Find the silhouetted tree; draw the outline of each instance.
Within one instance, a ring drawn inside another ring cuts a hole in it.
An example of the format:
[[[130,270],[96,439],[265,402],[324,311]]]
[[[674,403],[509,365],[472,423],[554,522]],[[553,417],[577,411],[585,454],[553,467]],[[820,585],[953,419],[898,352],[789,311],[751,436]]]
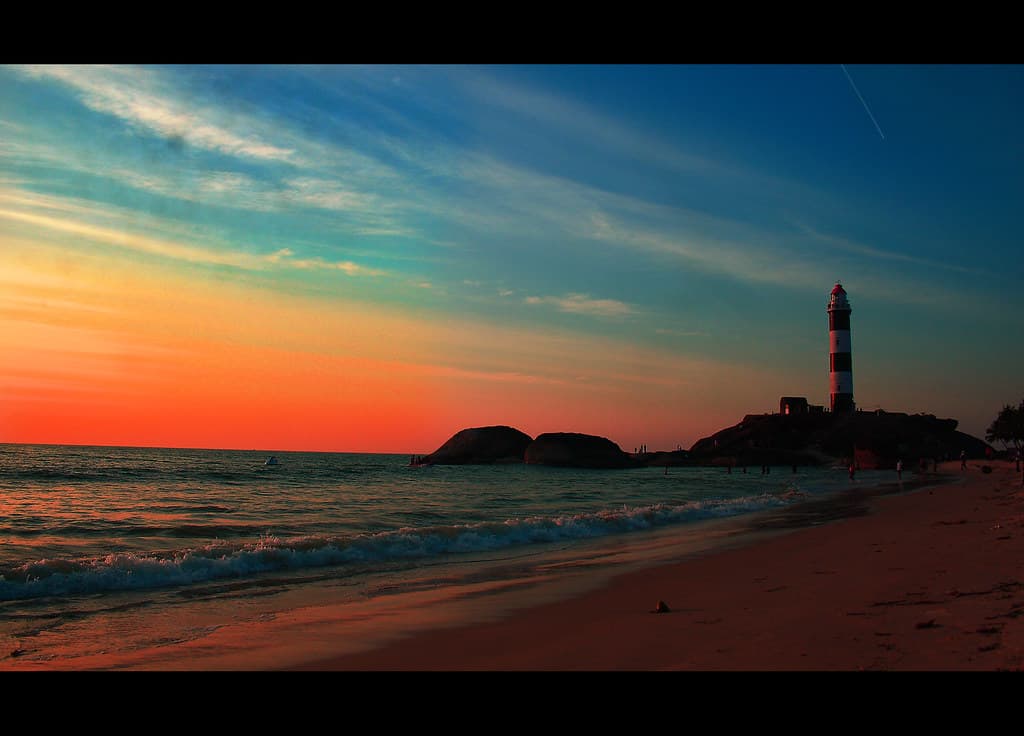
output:
[[[986,440],[990,442],[999,441],[1008,449],[1012,445],[1019,454],[1024,448],[1024,400],[1017,406],[1006,405],[999,413],[986,432]]]

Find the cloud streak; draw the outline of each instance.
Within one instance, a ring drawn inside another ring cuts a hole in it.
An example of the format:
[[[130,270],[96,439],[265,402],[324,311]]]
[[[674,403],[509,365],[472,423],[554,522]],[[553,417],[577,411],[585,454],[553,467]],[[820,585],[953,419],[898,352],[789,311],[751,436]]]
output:
[[[736,175],[742,172],[719,161],[685,151],[660,139],[649,131],[630,127],[590,106],[538,89],[507,82],[478,71],[465,71],[455,77],[473,97],[482,102],[514,115],[528,117],[571,134],[577,139],[586,140],[609,153],[614,153],[652,165],[671,168],[686,173],[698,172]]]
[[[396,209],[396,204],[374,194],[365,193],[343,186],[335,180],[321,177],[298,177],[285,179],[275,186],[241,173],[226,171],[209,171],[185,181],[152,173],[140,173],[125,169],[115,169],[109,172],[110,176],[134,188],[181,200],[214,205],[235,209],[271,213],[288,213],[300,208],[347,215],[351,218],[349,230],[356,235],[372,237],[416,237],[415,229],[403,225],[392,214]]]
[[[560,297],[552,296],[527,296],[523,302],[530,305],[551,305],[563,312],[602,317],[622,317],[632,314],[634,310],[630,305],[620,301],[609,299],[593,299],[588,294],[572,293]]]
[[[486,146],[469,148],[434,137],[424,144],[431,130],[396,111],[409,135],[400,138],[339,118],[331,118],[333,136],[315,136],[278,115],[271,124],[236,110],[187,102],[169,74],[154,70],[95,67],[19,67],[21,74],[62,84],[88,106],[116,116],[130,125],[172,139],[185,127],[202,131],[187,141],[200,148],[261,164],[263,171],[234,171],[223,162],[184,178],[173,172],[115,166],[101,173],[137,189],[199,203],[269,213],[311,212],[319,226],[355,238],[393,239],[387,252],[373,257],[426,259],[423,249],[450,242],[424,236],[424,222],[478,232],[478,239],[459,231],[454,236],[484,258],[504,241],[542,236],[530,247],[560,247],[565,238],[611,246],[634,258],[639,254],[685,276],[691,269],[746,283],[819,290],[833,279],[835,268],[827,269],[770,224],[755,225],[608,190],[576,178],[545,173],[490,154]],[[573,99],[506,83],[482,72],[458,70],[451,75],[457,87],[477,101],[500,110],[520,109],[523,115],[548,128],[571,132],[646,166],[660,165],[760,187],[768,177],[689,153]],[[385,275],[348,259],[305,258],[293,253],[277,257],[191,247],[184,243],[133,237],[134,247],[174,258],[260,269],[271,265],[303,270],[337,270],[350,275]],[[560,311],[621,317],[636,308],[619,302],[582,298],[533,296]],[[926,260],[833,240],[835,246],[851,254],[915,263]],[[0,141],[8,156],[35,156],[51,165],[60,161],[59,153]],[[897,300],[919,299],[891,280],[873,287]],[[376,91],[367,81],[362,90],[348,93],[366,103]],[[926,263],[949,270],[971,272],[952,264]],[[529,284],[521,284],[518,293],[531,293]],[[804,229],[805,236],[827,237]]]
[[[804,232],[814,238],[831,246],[850,252],[876,259],[895,261],[961,273],[982,276],[991,276],[986,270],[978,268],[968,267],[953,263],[913,256],[903,252],[882,249],[852,241],[842,237],[820,232],[812,227],[802,223],[796,225]]]
[[[86,106],[96,111],[117,117],[130,126],[162,137],[172,142],[180,141],[202,149],[249,159],[291,162],[296,162],[294,150],[272,145],[256,134],[240,135],[230,130],[217,118],[225,117],[213,109],[200,107],[154,93],[151,88],[159,81],[154,73],[139,69],[102,67],[29,66],[14,68],[30,77],[55,81],[72,89]],[[238,121],[233,117],[233,127],[237,127]]]
[[[309,173],[268,181],[237,172],[210,169],[197,177],[171,177],[116,166],[109,174],[135,188],[192,201],[264,212],[286,212],[303,207],[345,217],[330,224],[356,236],[416,238],[420,229],[411,224],[412,215],[439,218],[489,235],[517,236],[527,222],[534,230],[538,221],[557,232],[599,242],[611,242],[643,252],[671,254],[703,269],[742,279],[791,283],[791,274],[771,276],[776,271],[758,263],[757,248],[679,233],[679,221],[689,218],[689,213],[510,164],[480,152],[470,152],[451,144],[418,145],[415,135],[409,142],[345,126],[358,150],[386,150],[408,167],[402,173],[349,147],[312,140],[274,128],[275,138],[232,132],[253,129],[255,122],[233,115],[230,136],[207,134],[195,140],[198,146],[244,157],[263,149],[246,147],[240,141],[257,140],[312,165]],[[23,73],[61,82],[76,91],[85,104],[110,112],[133,124],[145,125],[165,136],[187,123],[208,130],[211,122],[227,117],[226,111],[209,108],[189,108],[168,93],[172,87],[155,71],[132,69],[33,67]],[[466,90],[498,107],[521,106],[542,123],[574,131],[647,163],[668,161],[687,170],[720,171],[717,163],[677,151],[584,106],[540,91],[499,83],[485,75],[468,73],[461,78]],[[317,268],[316,262],[299,260],[299,268]],[[613,224],[609,227],[593,227],[599,221]],[[435,184],[425,187],[424,175]]]
[[[54,197],[42,197],[18,193],[0,192],[0,201],[57,210],[61,216],[0,207],[0,218],[83,238],[119,248],[194,264],[235,267],[246,270],[259,271],[274,267],[284,267],[303,270],[338,270],[350,276],[384,276],[386,272],[357,264],[351,261],[327,261],[321,258],[297,258],[291,249],[285,248],[269,254],[255,254],[237,250],[212,248],[134,232],[123,228],[100,225],[72,218],[68,215],[110,217],[118,212],[92,208],[72,202],[64,202]]]

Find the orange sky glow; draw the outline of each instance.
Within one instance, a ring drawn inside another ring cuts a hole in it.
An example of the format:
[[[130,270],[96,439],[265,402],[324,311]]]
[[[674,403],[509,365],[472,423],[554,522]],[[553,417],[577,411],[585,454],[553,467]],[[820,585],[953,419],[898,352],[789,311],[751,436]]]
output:
[[[6,398],[0,416],[3,442],[354,451],[429,452],[462,427],[506,423],[534,435],[547,431],[584,431],[640,443],[645,436],[680,438],[669,446],[691,444],[707,417],[688,426],[677,405],[695,379],[705,382],[708,371],[731,373],[727,368],[644,351],[603,338],[582,338],[547,330],[518,329],[459,320],[433,321],[401,308],[385,309],[337,298],[323,299],[262,290],[239,282],[214,281],[113,257],[97,249],[84,249],[71,256],[40,242],[0,255],[4,284],[0,320],[9,348],[0,355],[0,383]]]

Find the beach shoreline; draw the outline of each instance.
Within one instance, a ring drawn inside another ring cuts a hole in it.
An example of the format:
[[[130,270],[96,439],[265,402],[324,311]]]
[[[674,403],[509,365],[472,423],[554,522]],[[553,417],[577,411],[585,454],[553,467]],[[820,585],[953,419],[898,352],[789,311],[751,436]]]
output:
[[[934,474],[904,474],[905,481],[862,486],[741,516],[675,526],[642,535],[625,534],[538,553],[504,555],[410,571],[404,580],[385,573],[353,595],[339,590],[298,587],[260,615],[226,616],[197,609],[174,615],[206,618],[179,622],[184,638],[138,648],[96,645],[92,654],[22,658],[17,651],[0,660],[0,670],[155,670],[474,671],[843,670],[1017,670],[1024,662],[1024,486],[1012,463],[995,461],[989,474],[976,462],[965,472],[953,461]],[[187,636],[189,626],[198,626],[199,636]],[[670,611],[653,613],[661,601]]]
[[[1019,670],[1024,660],[1024,489],[1012,463],[994,461],[987,475],[976,462],[963,472],[955,462],[942,464],[939,476],[906,481],[921,486],[912,492],[876,487],[850,496],[863,512],[848,509],[829,522],[792,523],[785,532],[753,535],[749,542],[625,572],[575,596],[522,609],[498,620],[420,631],[371,649],[285,665],[284,669],[333,671],[368,670],[740,670]],[[659,600],[668,604],[668,614],[652,613]]]

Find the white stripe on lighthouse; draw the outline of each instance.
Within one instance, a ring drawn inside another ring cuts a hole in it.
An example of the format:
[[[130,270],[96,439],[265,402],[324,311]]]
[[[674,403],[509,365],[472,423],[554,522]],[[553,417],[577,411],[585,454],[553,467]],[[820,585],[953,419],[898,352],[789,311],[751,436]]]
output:
[[[830,372],[830,394],[853,394],[853,388],[852,372],[842,372]]]
[[[830,353],[851,353],[851,332],[848,330],[832,330],[830,333]]]

